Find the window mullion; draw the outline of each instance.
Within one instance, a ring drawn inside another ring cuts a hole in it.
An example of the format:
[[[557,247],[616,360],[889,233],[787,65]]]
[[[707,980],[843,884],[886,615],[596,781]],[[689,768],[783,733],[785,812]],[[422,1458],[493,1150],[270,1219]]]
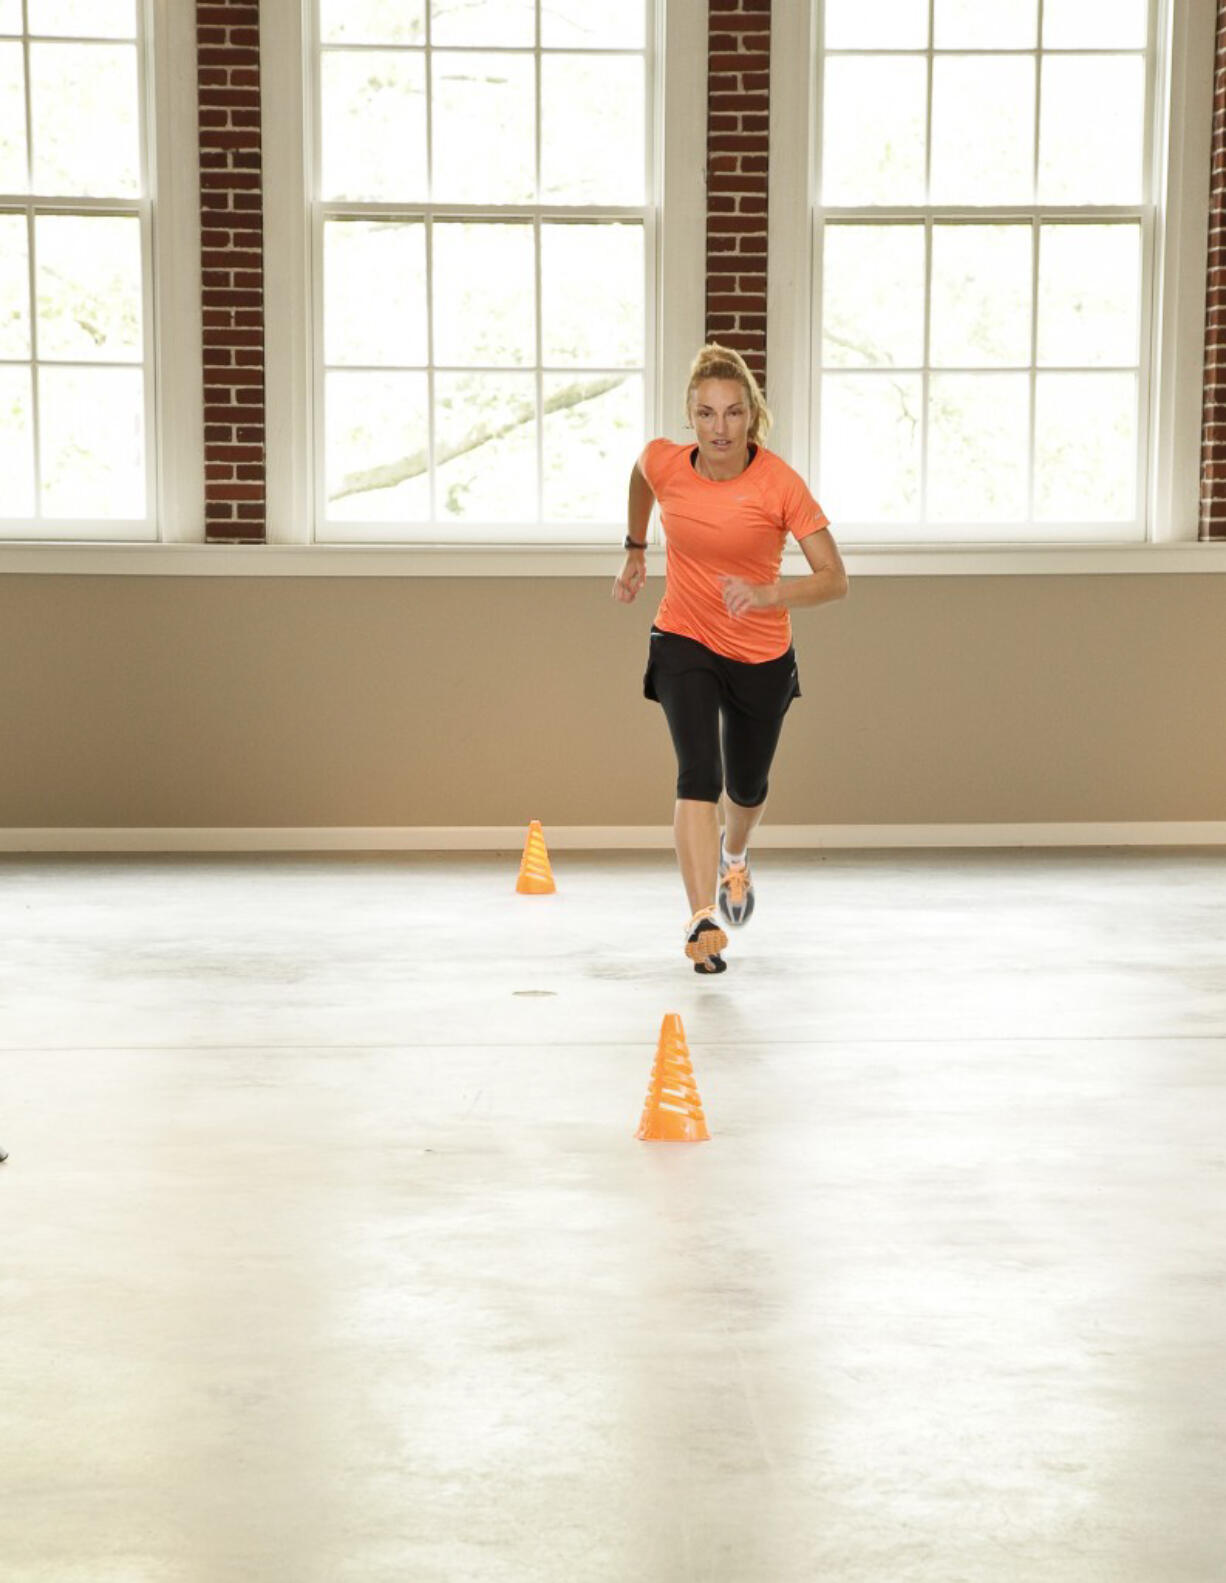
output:
[[[1035,519],[1035,472],[1037,453],[1037,366],[1038,304],[1040,258],[1041,224],[1037,216],[1032,223],[1031,250],[1030,364],[1029,375],[1029,421],[1027,477],[1027,521],[1033,523]]]
[[[143,416],[144,420],[145,520],[156,528],[162,513],[163,497],[161,455],[163,426],[159,423],[156,404],[154,324],[155,298],[153,288],[152,226],[150,153],[152,148],[151,128],[153,123],[151,84],[150,40],[146,16],[143,20],[138,13],[136,55],[138,98],[137,112],[140,194],[136,207],[140,232],[141,275],[140,280]]]
[[[432,5],[427,1],[424,7],[425,39],[424,47],[426,110],[425,124],[427,205],[424,220],[426,287],[427,343],[426,442],[429,518],[431,524],[437,520],[436,452],[437,448],[436,423],[435,322],[434,287],[435,233],[434,190],[434,66],[432,36]]]
[[[327,421],[327,378],[324,366],[326,347],[323,334],[324,302],[322,289],[310,293],[308,306],[316,351],[311,360],[307,378],[314,387],[314,400],[310,402],[311,422],[311,474],[313,481],[307,535],[309,542],[317,542],[320,512],[327,509],[326,425]],[[329,214],[320,197],[323,141],[322,124],[322,51],[312,50],[310,70],[312,101],[310,128],[311,162],[308,199],[313,217],[310,238],[310,278],[323,282],[324,237]],[[312,0],[313,38],[320,35],[320,0]]]
[[[31,422],[31,441],[33,448],[33,487],[32,518],[42,520],[41,425],[41,399],[38,355],[37,278],[35,213],[32,202],[27,204],[27,255],[30,310],[29,323],[30,378],[29,391]]]
[[[926,523],[928,516],[928,483],[929,419],[931,387],[930,347],[933,232],[932,192],[932,137],[935,82],[935,0],[929,0],[927,50],[926,54],[927,90],[925,133],[925,169],[924,266],[924,302],[922,344],[920,436],[919,514],[920,522]]]
[[[1045,0],[1037,0],[1035,66],[1035,99],[1033,149],[1033,185],[1032,200],[1036,208],[1031,224],[1030,364],[1028,382],[1027,507],[1027,522],[1035,522],[1037,442],[1037,350],[1042,221],[1039,216],[1040,192],[1043,64],[1044,18]]]
[[[921,383],[920,446],[920,521],[926,523],[928,519],[928,502],[929,416],[931,400],[931,301],[934,217],[930,214],[924,223],[924,311]]]
[[[36,260],[31,81],[28,0],[22,0],[23,24],[22,46],[26,152],[26,178],[27,258],[29,307],[29,393],[33,455],[33,496],[31,516],[35,521],[42,518],[41,438],[41,400],[38,373],[37,267]]]
[[[544,426],[545,417],[543,359],[542,228],[541,212],[542,190],[542,89],[543,61],[541,35],[541,7],[539,1],[534,8],[534,33],[535,199],[536,205],[532,223],[533,237],[535,341],[534,399],[536,406],[536,522],[544,521]]]
[[[1042,106],[1044,14],[1045,0],[1037,0],[1037,42],[1035,52],[1035,98],[1032,200],[1037,207],[1040,200],[1040,169]]]

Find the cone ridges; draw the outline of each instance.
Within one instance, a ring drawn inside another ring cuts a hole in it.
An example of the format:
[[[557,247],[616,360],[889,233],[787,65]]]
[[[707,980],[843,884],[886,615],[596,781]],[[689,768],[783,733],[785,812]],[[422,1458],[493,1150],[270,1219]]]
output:
[[[664,1017],[643,1113],[636,1136],[641,1140],[692,1142],[709,1140],[709,1134],[679,1014],[669,1013]]]
[[[553,894],[556,888],[540,821],[535,819],[530,822],[515,890],[522,894]]]

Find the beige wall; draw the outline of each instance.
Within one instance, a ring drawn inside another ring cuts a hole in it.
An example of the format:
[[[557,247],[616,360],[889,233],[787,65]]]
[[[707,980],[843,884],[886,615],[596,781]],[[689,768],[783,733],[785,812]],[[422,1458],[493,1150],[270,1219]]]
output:
[[[611,604],[604,579],[263,579],[11,575],[0,577],[0,826],[398,826],[488,824],[664,824],[670,816],[672,760],[660,711],[640,698],[642,660],[654,597],[629,610]],[[1226,576],[859,578],[846,604],[796,617],[803,699],[794,706],[776,765],[770,817],[782,823],[1226,820]]]

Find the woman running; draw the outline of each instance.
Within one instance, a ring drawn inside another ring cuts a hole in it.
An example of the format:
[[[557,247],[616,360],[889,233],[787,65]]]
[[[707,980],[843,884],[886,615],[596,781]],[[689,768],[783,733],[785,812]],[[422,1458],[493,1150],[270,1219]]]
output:
[[[631,603],[645,583],[647,531],[653,505],[659,503],[666,544],[666,588],[652,627],[643,694],[663,706],[678,761],[674,832],[678,863],[691,910],[683,949],[698,973],[722,973],[728,936],[716,917],[716,905],[729,926],[743,926],[754,912],[754,891],[747,847],[766,803],[769,771],[787,708],[800,692],[788,611],[844,598],[849,583],[826,517],[798,473],[763,445],[772,420],[752,373],[738,353],[711,342],[693,360],[684,408],[697,443],[679,445],[658,437],[647,445],[630,475],[625,563],[612,588],[615,600]],[[808,576],[780,580],[781,557],[789,534],[797,540],[811,570]],[[722,792],[726,811],[722,833],[717,813]]]

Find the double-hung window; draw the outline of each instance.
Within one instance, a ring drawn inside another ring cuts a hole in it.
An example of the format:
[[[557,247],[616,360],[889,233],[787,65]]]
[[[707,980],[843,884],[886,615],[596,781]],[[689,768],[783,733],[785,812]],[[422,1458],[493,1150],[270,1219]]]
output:
[[[151,221],[146,170],[141,15],[132,0],[0,0],[0,480],[0,535],[8,539],[148,539],[156,536],[155,448],[151,442],[152,360],[150,299]]]
[[[793,443],[842,539],[852,544],[1136,542],[1148,537],[1159,291],[1163,86],[1158,0],[937,0],[824,0],[810,10],[811,78],[803,101],[811,148],[803,178],[808,190],[806,357],[794,358],[787,383],[808,420],[793,429]]]
[[[194,11],[155,0],[0,0],[0,540],[58,545],[199,540],[203,526],[201,332]]]
[[[581,0],[320,0],[316,9],[312,263],[314,538],[325,543],[602,543],[624,516],[625,478],[641,441],[653,372],[655,291],[653,18],[646,0],[602,8]]]

